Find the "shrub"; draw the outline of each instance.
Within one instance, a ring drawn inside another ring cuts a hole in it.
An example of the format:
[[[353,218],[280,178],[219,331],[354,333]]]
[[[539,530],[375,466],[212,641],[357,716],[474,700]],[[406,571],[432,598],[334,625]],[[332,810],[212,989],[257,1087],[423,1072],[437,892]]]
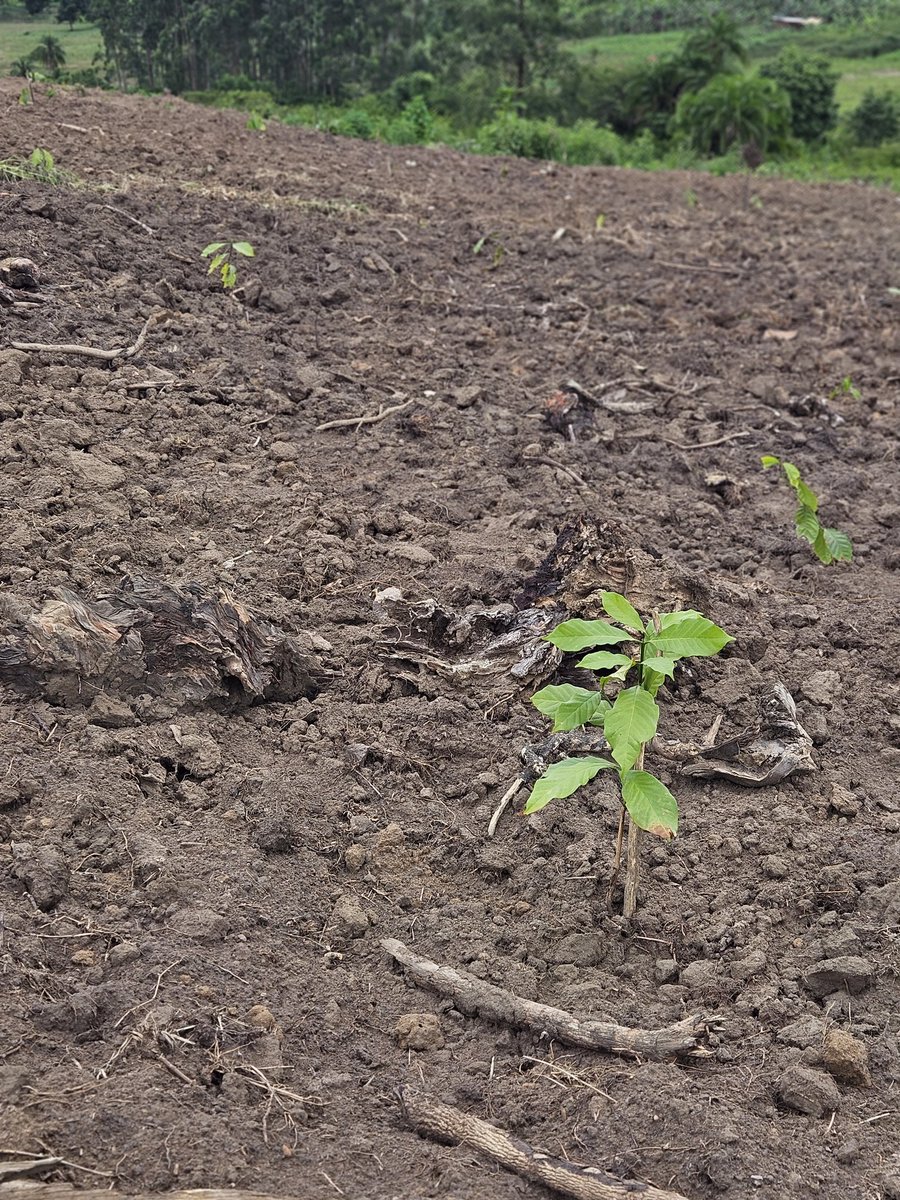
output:
[[[840,75],[824,57],[804,55],[795,49],[789,49],[780,54],[777,59],[762,65],[759,74],[765,78],[774,80],[789,96],[791,101],[791,130],[794,136],[808,142],[817,141],[836,124],[838,111],[835,99],[835,87]]]
[[[620,165],[623,157],[623,141],[612,129],[604,128],[589,120],[580,120],[570,128],[560,130],[562,145],[562,159],[567,163],[579,165]]]
[[[531,120],[506,112],[480,128],[476,134],[476,146],[482,153],[501,154],[534,159],[559,159],[562,155],[562,132],[555,122]]]
[[[334,133],[348,137],[366,140],[371,140],[375,135],[375,126],[371,116],[364,110],[353,108],[342,113],[333,124],[331,128]]]
[[[432,139],[434,128],[433,117],[422,95],[416,95],[404,107],[400,117],[390,123],[385,132],[386,140],[394,144],[401,145],[428,144]]]
[[[849,115],[848,124],[852,136],[857,145],[873,147],[894,139],[900,135],[900,103],[895,95],[887,92],[877,93],[870,88],[864,95],[858,107]]]
[[[673,123],[673,130],[702,154],[723,156],[732,145],[754,142],[763,153],[783,148],[789,135],[791,111],[789,96],[773,80],[756,77],[722,75],[715,78],[698,92],[686,95],[679,101]]]

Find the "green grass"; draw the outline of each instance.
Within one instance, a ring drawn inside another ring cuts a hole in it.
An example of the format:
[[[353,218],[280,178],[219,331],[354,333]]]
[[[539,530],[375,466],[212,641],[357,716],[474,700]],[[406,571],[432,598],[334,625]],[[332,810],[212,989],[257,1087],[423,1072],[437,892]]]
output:
[[[70,32],[68,25],[44,19],[35,21],[19,20],[0,20],[0,75],[8,75],[11,63],[16,59],[28,57],[36,44],[49,33],[60,41],[66,55],[65,70],[76,70],[89,68],[96,52],[103,49],[102,38],[96,26],[79,21]]]
[[[889,91],[900,97],[900,51],[872,58],[836,58],[832,60],[835,68],[842,73],[836,89],[836,98],[841,112],[852,110],[858,105],[864,93],[871,88],[878,92]]]

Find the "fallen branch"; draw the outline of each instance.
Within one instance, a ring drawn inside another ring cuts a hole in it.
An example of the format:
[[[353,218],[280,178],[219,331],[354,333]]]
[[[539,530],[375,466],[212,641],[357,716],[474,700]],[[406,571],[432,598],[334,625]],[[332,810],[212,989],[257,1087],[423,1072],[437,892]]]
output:
[[[449,1106],[432,1100],[415,1089],[404,1087],[396,1092],[405,1117],[419,1133],[471,1146],[511,1171],[563,1194],[582,1200],[650,1200],[684,1200],[684,1196],[635,1180],[620,1180],[592,1167],[584,1167],[541,1152],[501,1128]]]
[[[379,411],[374,414],[368,414],[356,417],[332,420],[321,424],[316,427],[316,432],[337,428],[367,425],[378,423],[393,414],[406,409],[416,403],[416,397],[396,405],[386,407],[379,407]]]
[[[397,939],[387,938],[380,942],[387,953],[404,967],[415,984],[452,999],[460,1011],[515,1026],[528,1028],[564,1042],[586,1048],[652,1059],[666,1059],[678,1054],[705,1058],[710,1052],[698,1044],[706,1031],[708,1022],[701,1016],[694,1016],[658,1030],[624,1027],[613,1023],[578,1017],[566,1011],[526,999],[465,972],[442,966],[415,953]]]
[[[120,208],[107,204],[96,204],[91,207],[99,207],[121,216],[144,230],[153,237],[157,232],[146,224]]]
[[[79,355],[111,361],[117,358],[129,358],[139,353],[143,346],[150,329],[157,324],[169,319],[172,315],[168,310],[157,310],[148,317],[135,342],[126,348],[119,347],[107,350],[75,344],[54,344],[11,342],[10,346],[14,349],[24,351]]]

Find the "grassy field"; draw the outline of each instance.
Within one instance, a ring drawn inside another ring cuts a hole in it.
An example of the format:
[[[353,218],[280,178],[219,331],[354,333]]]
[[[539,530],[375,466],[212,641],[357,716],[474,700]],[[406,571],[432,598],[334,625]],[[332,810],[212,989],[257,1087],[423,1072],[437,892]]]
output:
[[[871,57],[857,58],[834,57],[827,51],[834,38],[830,30],[797,32],[789,30],[776,31],[751,27],[744,31],[747,46],[754,65],[776,56],[783,49],[793,46],[814,53],[826,53],[841,74],[836,90],[836,98],[842,113],[856,107],[867,89],[890,91],[900,96],[900,51]],[[580,56],[592,57],[599,65],[611,68],[631,67],[641,62],[676,52],[684,40],[684,32],[655,33],[619,35],[610,37],[594,37],[568,43],[568,48]]]
[[[90,67],[95,53],[103,47],[98,28],[80,21],[70,32],[68,25],[46,20],[0,20],[0,75],[8,74],[12,62],[20,58],[27,58],[35,46],[45,35],[50,34],[59,40],[66,55],[66,69],[76,70]]]

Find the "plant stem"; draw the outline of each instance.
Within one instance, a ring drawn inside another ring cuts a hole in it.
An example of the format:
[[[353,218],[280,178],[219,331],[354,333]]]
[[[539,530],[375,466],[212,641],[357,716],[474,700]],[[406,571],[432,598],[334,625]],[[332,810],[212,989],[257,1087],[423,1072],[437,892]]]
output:
[[[607,909],[612,912],[612,900],[621,865],[625,823],[626,811],[623,803],[620,809],[616,840],[614,861],[607,891]]]
[[[640,873],[640,855],[641,829],[633,820],[629,819],[626,855],[626,868],[623,907],[623,915],[627,918],[633,917],[636,911]],[[645,747],[642,746],[634,770],[643,770]]]

